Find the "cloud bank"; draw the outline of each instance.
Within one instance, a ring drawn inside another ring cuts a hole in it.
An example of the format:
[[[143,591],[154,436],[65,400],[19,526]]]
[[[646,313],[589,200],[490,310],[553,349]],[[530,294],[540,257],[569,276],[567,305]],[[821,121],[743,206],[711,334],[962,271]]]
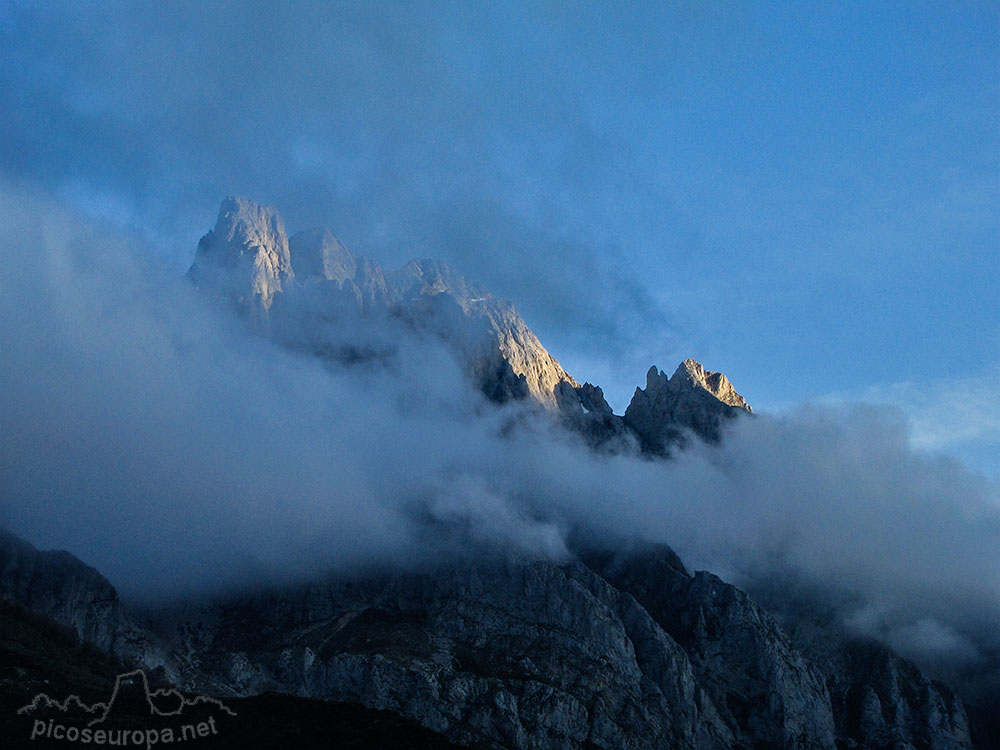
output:
[[[181,269],[189,251],[176,241],[208,226],[220,195],[245,194],[283,207],[292,224],[321,217],[353,248],[399,266],[411,257],[441,257],[507,297],[517,294],[536,326],[561,331],[571,322],[591,328],[591,338],[571,337],[577,349],[599,362],[624,355],[641,372],[646,348],[641,321],[666,331],[666,307],[645,289],[634,252],[615,245],[613,232],[597,232],[619,217],[620,198],[607,199],[603,190],[617,182],[622,145],[597,129],[579,93],[590,89],[567,69],[540,75],[570,40],[518,38],[536,16],[541,29],[555,29],[562,15],[542,8],[521,11],[483,6],[304,2],[294,12],[250,2],[211,4],[183,2],[174,5],[140,4],[112,9],[22,5],[1,16],[7,44],[0,66],[0,109],[10,114],[0,152],[4,173],[37,184],[89,214],[144,233],[156,253]],[[581,232],[579,218],[605,215]],[[641,194],[655,194],[655,184],[645,184]],[[495,38],[482,30],[511,30]],[[659,215],[666,203],[651,197]],[[590,290],[585,304],[578,290]]]
[[[837,403],[859,400],[869,403],[896,405],[905,412],[911,423],[911,444],[918,449],[949,452],[961,456],[964,462],[1000,479],[1000,412],[995,405],[995,394],[1000,391],[1000,367],[995,367],[980,373],[970,374],[958,370],[953,377],[944,377],[921,383],[909,381],[870,387],[858,394],[832,394],[827,400]]]
[[[736,421],[720,448],[697,446],[668,462],[594,455],[550,423],[517,410],[489,407],[467,384],[451,355],[433,340],[399,338],[390,366],[338,366],[277,348],[205,301],[182,277],[135,251],[136,240],[86,224],[43,199],[5,184],[0,191],[0,314],[4,327],[4,354],[0,371],[0,522],[39,546],[67,548],[105,574],[131,599],[149,600],[372,565],[412,566],[440,555],[491,548],[564,559],[570,530],[610,544],[640,539],[670,543],[688,564],[749,586],[781,572],[827,591],[846,627],[878,637],[927,664],[982,665],[1000,653],[1000,493],[997,482],[970,472],[956,461],[914,450],[903,413],[893,408],[820,406]]]

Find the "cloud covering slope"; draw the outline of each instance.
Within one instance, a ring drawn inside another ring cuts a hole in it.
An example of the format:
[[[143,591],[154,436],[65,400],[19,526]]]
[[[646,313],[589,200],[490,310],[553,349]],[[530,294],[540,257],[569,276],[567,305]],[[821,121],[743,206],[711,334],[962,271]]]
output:
[[[337,366],[277,348],[205,301],[187,281],[133,250],[135,241],[86,224],[28,192],[6,185],[0,191],[0,315],[5,327],[0,383],[0,522],[39,546],[67,548],[108,576],[129,598],[159,598],[370,565],[415,565],[439,555],[492,547],[561,559],[571,530],[612,545],[640,538],[672,544],[687,563],[747,584],[776,573],[795,576],[827,591],[847,626],[876,635],[927,663],[980,664],[1000,647],[1000,495],[996,481],[970,472],[956,461],[913,450],[903,413],[891,408],[819,406],[735,421],[720,448],[698,445],[668,462],[594,455],[569,435],[532,415],[488,405],[467,384],[451,355],[431,339],[398,337],[390,366]]]

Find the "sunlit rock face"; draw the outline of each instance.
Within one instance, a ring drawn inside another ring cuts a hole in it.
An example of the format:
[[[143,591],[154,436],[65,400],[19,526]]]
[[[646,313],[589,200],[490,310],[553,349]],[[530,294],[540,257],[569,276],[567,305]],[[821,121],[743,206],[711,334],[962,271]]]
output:
[[[629,450],[636,442],[648,453],[666,453],[671,445],[682,444],[688,431],[711,443],[720,440],[722,423],[736,410],[751,410],[722,373],[709,372],[692,359],[682,363],[670,379],[653,367],[647,375],[646,390],[638,389],[623,420],[613,415],[599,387],[579,384],[550,354],[510,303],[499,299],[438,260],[416,259],[395,270],[384,270],[373,260],[357,256],[326,228],[312,228],[287,237],[282,217],[272,208],[239,198],[227,198],[221,205],[215,228],[201,239],[189,275],[202,288],[235,304],[241,311],[249,313],[282,343],[346,361],[391,357],[393,343],[365,334],[359,342],[343,336],[355,320],[362,329],[374,332],[373,320],[434,334],[452,350],[474,385],[495,402],[527,399],[561,415],[596,447],[614,451]],[[330,322],[340,325],[332,335]]]
[[[293,278],[289,245],[282,218],[273,208],[260,205],[244,199],[229,197],[222,202],[215,227],[200,240],[189,275],[198,285],[223,294],[236,303],[241,310],[257,314],[266,314],[274,299]]]
[[[705,390],[722,403],[749,411],[753,411],[743,397],[737,393],[728,379],[723,373],[706,371],[701,364],[692,359],[687,359],[678,366],[670,380],[681,389],[686,388],[695,391],[699,389]]]
[[[414,317],[417,324],[441,321],[440,317],[427,313],[445,304],[455,303],[468,322],[464,325],[438,326],[437,331],[446,340],[454,336],[453,343],[459,347],[470,371],[478,375],[477,384],[488,391],[492,384],[483,374],[505,371],[504,361],[515,379],[523,379],[523,391],[538,403],[548,408],[556,407],[555,387],[564,381],[575,386],[576,382],[549,353],[510,303],[495,297],[486,290],[468,281],[443,262],[426,259],[412,260],[401,269],[388,275],[394,303]],[[517,398],[520,387],[509,388],[501,384],[501,401]]]
[[[667,454],[672,445],[685,445],[689,431],[709,443],[718,442],[722,436],[723,425],[740,414],[753,412],[744,398],[738,394],[724,374],[706,371],[698,362],[688,359],[681,363],[670,378],[654,366],[648,370],[645,389],[637,388],[624,416],[625,424],[635,433],[644,452],[655,454]]]
[[[349,320],[362,316],[433,333],[451,347],[475,385],[492,400],[503,401],[528,398],[548,409],[556,409],[555,387],[561,383],[578,384],[546,350],[512,305],[470,282],[441,261],[416,258],[399,269],[387,271],[370,259],[357,257],[326,228],[313,228],[287,238],[282,217],[272,208],[229,197],[222,204],[216,226],[200,242],[189,276],[201,287],[236,304],[239,309],[265,321],[267,329],[284,343],[311,348],[319,355],[347,359],[386,356],[392,345],[369,347],[334,339],[324,333],[324,323]]]

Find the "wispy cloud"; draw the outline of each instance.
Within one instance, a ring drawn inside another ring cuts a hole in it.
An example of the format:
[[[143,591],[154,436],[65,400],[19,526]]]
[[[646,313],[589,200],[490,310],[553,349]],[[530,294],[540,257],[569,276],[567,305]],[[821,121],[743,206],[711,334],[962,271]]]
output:
[[[39,545],[69,549],[106,574],[129,596],[181,596],[226,587],[379,564],[413,566],[435,556],[491,548],[562,559],[570,531],[612,545],[640,538],[672,544],[689,565],[719,573],[738,583],[791,574],[830,594],[844,623],[889,642],[932,665],[951,655],[968,663],[1000,650],[1000,485],[950,459],[914,449],[906,417],[897,407],[830,404],[737,420],[719,448],[699,445],[668,462],[596,455],[545,419],[484,405],[444,347],[382,331],[397,347],[391,368],[337,367],[277,348],[205,302],[186,281],[134,251],[134,241],[90,226],[41,197],[0,185],[0,318],[4,326],[4,355],[0,367],[0,521]],[[968,438],[960,415],[953,426],[925,438],[939,443]],[[968,395],[988,396],[991,382],[972,379]]]
[[[858,392],[832,394],[823,400],[829,403],[859,402],[889,405],[899,408],[908,418],[911,444],[917,449],[952,454],[976,468],[1000,477],[1000,365],[982,372],[973,374],[963,373],[924,382],[909,381],[873,386]]]

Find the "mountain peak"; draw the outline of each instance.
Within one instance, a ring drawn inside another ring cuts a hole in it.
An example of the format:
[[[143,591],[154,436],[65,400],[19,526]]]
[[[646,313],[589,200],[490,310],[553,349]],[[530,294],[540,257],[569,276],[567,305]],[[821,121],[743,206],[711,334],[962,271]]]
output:
[[[708,371],[694,359],[685,359],[669,378],[654,365],[647,373],[645,389],[637,388],[623,419],[639,438],[644,451],[657,454],[668,452],[670,445],[675,443],[683,445],[686,440],[684,432],[690,430],[711,444],[721,439],[721,428],[724,421],[734,417],[740,411],[752,412],[742,395],[737,393],[724,374]]]
[[[200,240],[189,274],[198,284],[212,287],[230,297],[242,308],[255,308],[265,313],[270,307],[274,297],[293,276],[287,236],[282,217],[274,208],[239,197],[227,197],[221,204],[215,227]]]
[[[315,277],[340,283],[354,278],[357,271],[358,261],[352,252],[331,232],[322,226],[295,233],[289,240],[289,247],[293,265],[301,278]]]
[[[673,375],[669,378],[669,382],[677,386],[684,386],[703,389],[725,404],[752,412],[751,408],[746,401],[734,388],[726,375],[720,372],[707,371],[700,363],[693,359],[689,358],[679,364]]]
[[[406,319],[409,325],[438,333],[455,351],[476,384],[492,399],[530,396],[545,407],[556,408],[555,387],[563,381],[577,388],[578,384],[548,353],[510,303],[494,297],[443,262],[425,258],[415,259],[396,271],[383,271],[376,262],[356,256],[325,227],[306,230],[287,238],[283,218],[274,208],[236,196],[223,199],[215,227],[201,239],[188,275],[198,285],[258,319],[266,319],[271,330],[300,344],[301,339],[324,335],[317,322],[355,314]],[[325,356],[344,348],[333,340],[310,344]],[[280,303],[272,309],[276,297]]]
[[[222,200],[214,232],[227,241],[238,239],[249,243],[258,242],[271,236],[285,236],[284,218],[271,206],[257,203],[241,197],[229,196]]]

